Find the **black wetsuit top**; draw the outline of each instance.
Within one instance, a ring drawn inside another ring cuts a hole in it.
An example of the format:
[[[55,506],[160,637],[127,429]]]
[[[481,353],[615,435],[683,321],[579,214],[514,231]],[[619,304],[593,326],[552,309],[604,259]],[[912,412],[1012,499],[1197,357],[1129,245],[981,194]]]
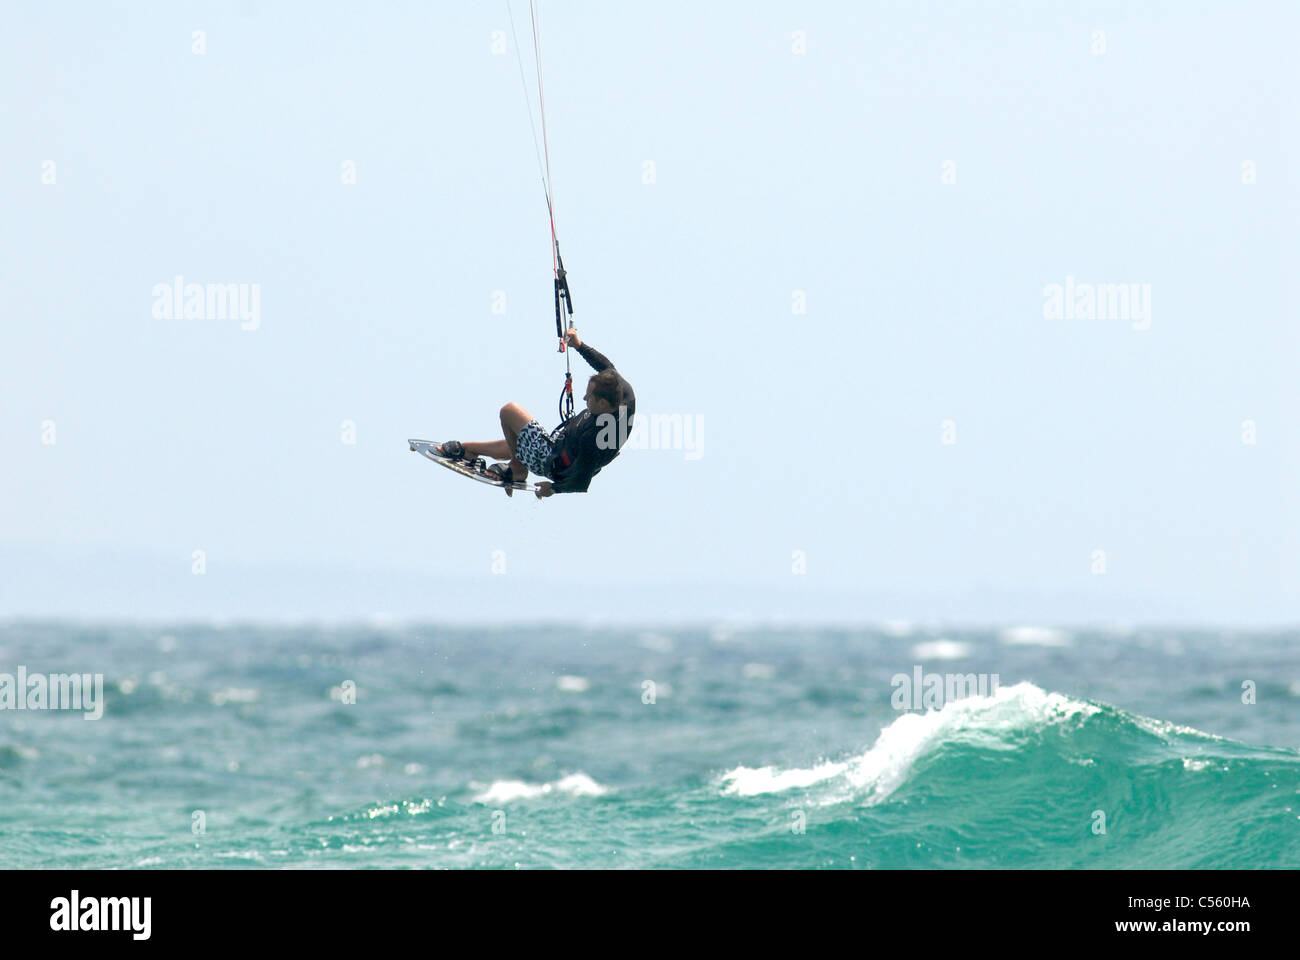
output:
[[[623,392],[624,410],[609,415],[612,425],[603,417],[597,418],[587,408],[564,423],[563,434],[552,461],[550,474],[555,493],[586,492],[593,476],[618,455],[619,447],[630,433],[635,409],[635,396],[631,385],[619,374]],[[613,368],[613,363],[585,343],[575,349],[598,373]]]

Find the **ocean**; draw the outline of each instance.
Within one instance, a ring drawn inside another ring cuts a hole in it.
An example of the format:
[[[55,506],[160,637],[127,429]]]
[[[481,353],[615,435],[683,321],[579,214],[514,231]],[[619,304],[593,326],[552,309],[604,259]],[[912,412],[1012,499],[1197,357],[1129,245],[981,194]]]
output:
[[[874,628],[719,625],[691,628],[619,629],[595,625],[484,629],[427,625],[279,626],[248,624],[108,625],[10,621],[0,628],[0,868],[1300,868],[1300,633],[1205,630],[945,630],[895,624]],[[102,700],[56,711],[31,700],[32,683],[71,673],[103,676]]]

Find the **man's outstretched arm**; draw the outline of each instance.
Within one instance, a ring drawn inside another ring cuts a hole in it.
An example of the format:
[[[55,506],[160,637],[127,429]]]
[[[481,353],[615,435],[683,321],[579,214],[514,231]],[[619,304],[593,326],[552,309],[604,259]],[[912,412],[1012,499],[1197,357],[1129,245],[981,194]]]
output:
[[[566,339],[569,345],[577,349],[580,354],[598,373],[613,366],[612,362],[602,354],[580,340],[575,329],[570,328],[566,334]]]

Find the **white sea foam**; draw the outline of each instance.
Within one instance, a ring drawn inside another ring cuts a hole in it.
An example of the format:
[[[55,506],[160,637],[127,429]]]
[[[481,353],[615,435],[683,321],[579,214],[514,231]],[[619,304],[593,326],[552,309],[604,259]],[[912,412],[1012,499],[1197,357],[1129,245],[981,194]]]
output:
[[[663,634],[647,632],[639,635],[637,639],[638,645],[645,649],[660,653],[670,653],[674,648],[674,641],[672,637]]]
[[[601,796],[607,794],[609,790],[584,773],[578,772],[551,783],[533,784],[518,780],[502,780],[493,782],[491,786],[474,797],[475,802],[487,804],[500,804],[522,799],[531,799],[556,794],[572,796]]]
[[[772,766],[757,768],[738,767],[724,774],[722,780],[726,784],[724,792],[741,796],[750,796],[784,791],[790,789],[811,786],[839,775],[847,768],[848,764],[827,762],[810,769],[795,769],[782,771]]]
[[[867,803],[879,803],[905,782],[915,761],[941,742],[966,742],[996,749],[1007,749],[1007,732],[1041,726],[1077,715],[1092,715],[1099,708],[1025,682],[1000,688],[993,695],[969,697],[949,702],[942,709],[923,713],[904,713],[883,729],[871,749],[844,762],[825,762],[808,769],[781,770],[770,766],[758,768],[737,767],[723,775],[724,793],[745,796],[774,793],[826,783],[832,788],[816,802],[835,803],[864,795]]]
[[[217,706],[223,706],[227,704],[246,704],[255,702],[260,698],[258,689],[238,688],[232,688],[213,692],[210,696],[211,702]]]
[[[582,693],[587,692],[590,688],[590,681],[584,677],[568,675],[564,675],[557,678],[556,685],[558,690],[563,692],[578,693]]]
[[[1147,732],[1164,739],[1169,739],[1175,736],[1191,737],[1216,741],[1220,741],[1226,738],[1190,727],[1172,722],[1134,714],[1131,719],[1138,727]]]
[[[912,648],[911,654],[915,659],[924,660],[963,659],[969,657],[971,648],[968,643],[943,639],[920,642]]]
[[[1003,644],[1010,645],[1061,647],[1070,646],[1072,639],[1071,635],[1065,631],[1056,628],[1033,626],[1020,626],[1006,629],[1002,631],[1000,637]]]

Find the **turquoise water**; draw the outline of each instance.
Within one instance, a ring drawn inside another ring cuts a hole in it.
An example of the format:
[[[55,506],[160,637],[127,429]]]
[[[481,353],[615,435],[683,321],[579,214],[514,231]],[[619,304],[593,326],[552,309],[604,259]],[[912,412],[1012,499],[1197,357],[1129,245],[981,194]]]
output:
[[[0,673],[103,673],[104,717],[52,711],[0,710],[0,867],[521,867],[761,867],[888,868],[911,867],[1300,867],[1300,658],[1296,634],[1167,631],[1102,633],[707,628],[657,631],[580,628],[465,630],[428,627],[102,626],[0,623]],[[954,700],[932,711],[894,709],[892,676],[925,673],[998,674],[997,692]],[[1253,682],[1255,703],[1242,703],[1245,681]]]

